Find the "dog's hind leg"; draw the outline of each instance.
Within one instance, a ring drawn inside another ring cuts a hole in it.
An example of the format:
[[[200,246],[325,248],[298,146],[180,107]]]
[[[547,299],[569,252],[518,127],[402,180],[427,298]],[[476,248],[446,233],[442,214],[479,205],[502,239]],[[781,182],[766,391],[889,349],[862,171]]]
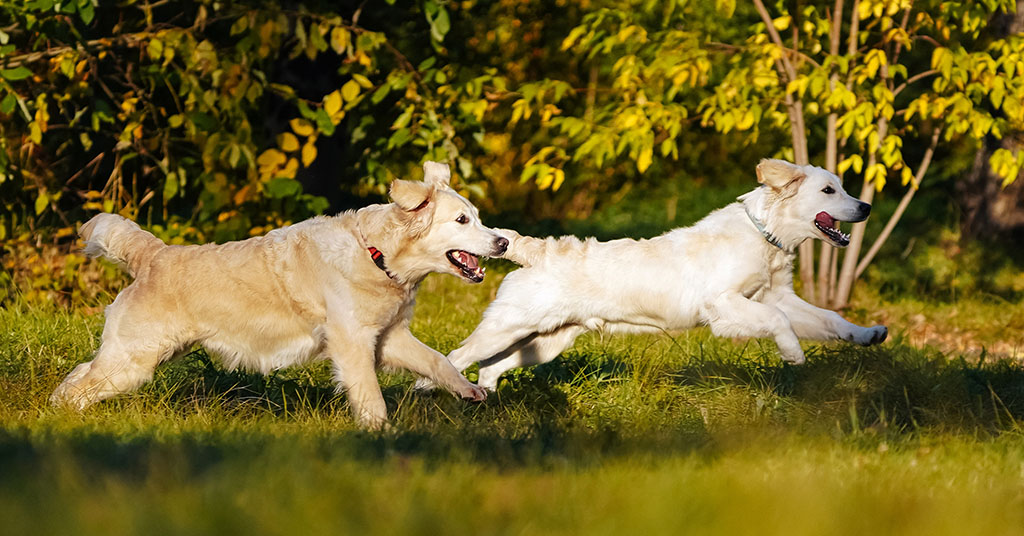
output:
[[[181,330],[176,327],[156,320],[144,302],[138,301],[135,287],[128,286],[105,311],[107,316],[102,335],[102,343],[93,360],[78,365],[55,390],[50,399],[53,404],[81,410],[97,402],[135,389],[151,379],[157,365],[170,357],[187,342],[177,336]]]
[[[132,391],[151,379],[157,365],[172,356],[177,349],[176,345],[157,340],[145,341],[134,340],[130,341],[105,336],[100,348],[93,360],[78,365],[55,390],[50,399],[53,404],[81,410],[99,401]]]
[[[717,299],[705,313],[706,320],[715,336],[736,337],[773,337],[783,360],[795,364],[803,364],[806,359],[789,319],[778,307],[750,300],[739,294],[724,294]]]
[[[496,389],[498,381],[501,375],[511,369],[550,362],[572,345],[576,338],[587,330],[583,327],[576,325],[566,325],[553,332],[535,335],[526,341],[514,351],[506,355],[482,361],[479,373],[478,386],[492,391]]]

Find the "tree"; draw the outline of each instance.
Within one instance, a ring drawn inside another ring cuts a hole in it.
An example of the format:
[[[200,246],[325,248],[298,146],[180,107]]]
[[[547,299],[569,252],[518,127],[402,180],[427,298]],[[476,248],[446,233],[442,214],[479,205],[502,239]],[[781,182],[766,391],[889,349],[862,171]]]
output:
[[[372,13],[316,2],[284,8],[261,1],[226,3],[209,0],[124,1],[115,6],[84,0],[36,0],[0,4],[0,189],[5,203],[0,213],[0,240],[10,230],[62,224],[64,235],[72,233],[72,224],[95,211],[117,212],[161,225],[166,239],[187,231],[220,239],[236,238],[322,211],[328,206],[323,197],[305,193],[300,178],[326,153],[345,153],[346,169],[360,174],[358,179],[339,179],[332,168],[326,178],[336,188],[340,180],[382,195],[388,182],[428,158],[455,163],[468,189],[474,187],[472,162],[460,152],[474,141],[487,102],[480,97],[494,75],[439,61],[447,54],[442,43],[451,26],[449,11],[436,0],[405,6],[378,5]],[[396,28],[393,38],[373,27]]]

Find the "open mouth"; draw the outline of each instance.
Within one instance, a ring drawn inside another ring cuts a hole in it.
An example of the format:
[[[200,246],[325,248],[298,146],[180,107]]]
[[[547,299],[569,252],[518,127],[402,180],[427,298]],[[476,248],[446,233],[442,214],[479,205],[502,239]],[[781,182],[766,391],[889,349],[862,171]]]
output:
[[[826,212],[821,212],[816,215],[814,223],[817,229],[823,233],[829,240],[839,247],[845,247],[849,245],[850,240],[850,236],[844,233],[835,227],[836,220]]]
[[[473,282],[479,282],[483,281],[485,273],[485,269],[479,265],[479,257],[463,250],[449,250],[446,254],[449,261],[458,269],[463,277]]]

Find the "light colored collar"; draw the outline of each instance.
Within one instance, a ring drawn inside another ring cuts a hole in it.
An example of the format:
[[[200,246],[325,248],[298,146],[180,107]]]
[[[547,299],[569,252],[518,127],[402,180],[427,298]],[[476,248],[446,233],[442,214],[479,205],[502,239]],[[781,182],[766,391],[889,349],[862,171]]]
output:
[[[788,251],[777,237],[767,230],[763,222],[762,222],[750,212],[749,207],[744,203],[743,203],[746,214],[757,229],[762,235],[766,241],[784,251]]]

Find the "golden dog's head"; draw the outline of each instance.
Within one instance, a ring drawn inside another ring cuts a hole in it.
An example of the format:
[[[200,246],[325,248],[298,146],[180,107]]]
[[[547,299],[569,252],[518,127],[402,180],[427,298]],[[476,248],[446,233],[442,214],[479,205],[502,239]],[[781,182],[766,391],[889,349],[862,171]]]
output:
[[[394,180],[391,185],[390,196],[398,212],[398,219],[403,228],[403,240],[408,241],[401,250],[403,264],[413,262],[422,270],[453,274],[472,282],[481,282],[484,277],[484,270],[479,263],[480,256],[497,256],[504,253],[508,245],[508,240],[482,224],[477,209],[466,199],[450,188],[450,169],[445,163],[425,162],[424,167],[424,181]]]

